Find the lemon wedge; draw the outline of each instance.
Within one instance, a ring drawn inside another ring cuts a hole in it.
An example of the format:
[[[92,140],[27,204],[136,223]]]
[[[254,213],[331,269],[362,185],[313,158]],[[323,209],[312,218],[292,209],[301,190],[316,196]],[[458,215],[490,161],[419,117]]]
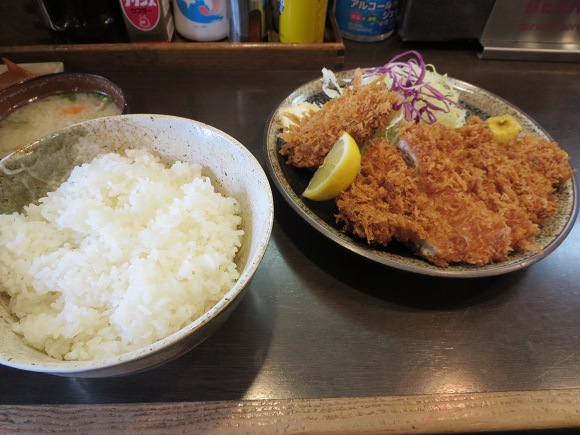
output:
[[[492,131],[497,138],[501,140],[507,140],[515,138],[522,130],[522,128],[518,121],[512,116],[505,114],[507,115],[492,117],[488,118],[487,121]]]
[[[303,194],[304,197],[316,201],[323,201],[333,199],[346,189],[354,180],[360,168],[361,162],[361,154],[357,144],[350,134],[344,131],[331,149],[325,158],[323,164],[317,169]]]

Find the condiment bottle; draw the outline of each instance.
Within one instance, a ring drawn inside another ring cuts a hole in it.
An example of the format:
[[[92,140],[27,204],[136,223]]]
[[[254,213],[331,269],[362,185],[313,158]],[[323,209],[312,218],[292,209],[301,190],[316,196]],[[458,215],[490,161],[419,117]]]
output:
[[[328,0],[280,0],[280,6],[279,27],[280,41],[284,43],[319,43],[323,42]]]
[[[356,41],[367,42],[380,41],[386,39],[393,34],[396,22],[396,0],[359,0],[355,1],[347,0],[335,0],[334,12],[338,26],[343,37]]]
[[[206,0],[202,1],[184,0],[173,0],[173,12],[176,30],[179,35],[186,39],[197,41],[217,41],[226,38],[228,34],[228,17],[227,0]]]
[[[228,38],[230,42],[258,42],[262,40],[266,33],[266,7],[265,0],[228,0],[229,30]]]
[[[171,4],[170,0],[160,0],[143,2],[139,0],[119,0],[122,8],[125,23],[130,41],[134,42],[171,41],[174,35],[175,28],[171,8]],[[84,3],[90,3],[85,0]]]

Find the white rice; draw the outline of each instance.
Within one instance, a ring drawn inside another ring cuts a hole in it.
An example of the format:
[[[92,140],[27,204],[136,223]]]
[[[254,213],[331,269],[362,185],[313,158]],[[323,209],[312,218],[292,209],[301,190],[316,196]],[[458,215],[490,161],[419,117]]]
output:
[[[242,239],[240,204],[233,198],[225,197],[215,191],[208,178],[201,176],[201,165],[177,162],[168,168],[149,152],[129,149],[125,155],[107,154],[74,169],[69,179],[56,190],[40,200],[40,204],[27,206],[22,214],[0,215],[0,273],[3,289],[10,297],[9,307],[18,320],[12,327],[28,343],[55,358],[69,360],[89,360],[113,356],[148,345],[177,331],[205,313],[230,289],[239,277],[234,258]]]

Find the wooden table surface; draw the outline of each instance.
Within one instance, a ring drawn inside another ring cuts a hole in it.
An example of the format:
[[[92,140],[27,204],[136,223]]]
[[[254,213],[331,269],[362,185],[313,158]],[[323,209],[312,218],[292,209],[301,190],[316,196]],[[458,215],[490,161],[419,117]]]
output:
[[[331,242],[301,219],[274,187],[275,219],[270,245],[249,289],[236,311],[211,338],[179,359],[148,372],[110,379],[75,379],[32,373],[0,366],[0,430],[29,432],[250,433],[461,433],[580,428],[580,230],[577,224],[562,245],[545,259],[527,269],[494,278],[457,280],[418,276],[394,270],[365,260]],[[211,124],[241,141],[264,166],[263,139],[266,119],[284,97],[303,83],[320,76],[320,70],[122,71],[103,64],[101,72],[126,89],[132,113],[160,113],[185,117]],[[401,44],[394,36],[385,42],[368,44],[346,41],[346,68],[381,65],[403,50],[415,48],[441,72],[484,88],[513,103],[541,124],[571,156],[574,168],[580,165],[580,65],[572,63],[524,62],[480,60],[474,47]]]

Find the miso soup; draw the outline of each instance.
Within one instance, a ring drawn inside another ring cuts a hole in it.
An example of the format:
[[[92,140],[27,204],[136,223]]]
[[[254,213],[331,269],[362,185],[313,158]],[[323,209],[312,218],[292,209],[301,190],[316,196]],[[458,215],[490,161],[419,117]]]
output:
[[[90,93],[80,92],[65,92],[38,100],[17,109],[0,121],[0,158],[26,145],[39,139],[48,134],[67,126],[91,119],[107,116],[117,115],[121,113],[121,109],[106,95],[95,92]]]

